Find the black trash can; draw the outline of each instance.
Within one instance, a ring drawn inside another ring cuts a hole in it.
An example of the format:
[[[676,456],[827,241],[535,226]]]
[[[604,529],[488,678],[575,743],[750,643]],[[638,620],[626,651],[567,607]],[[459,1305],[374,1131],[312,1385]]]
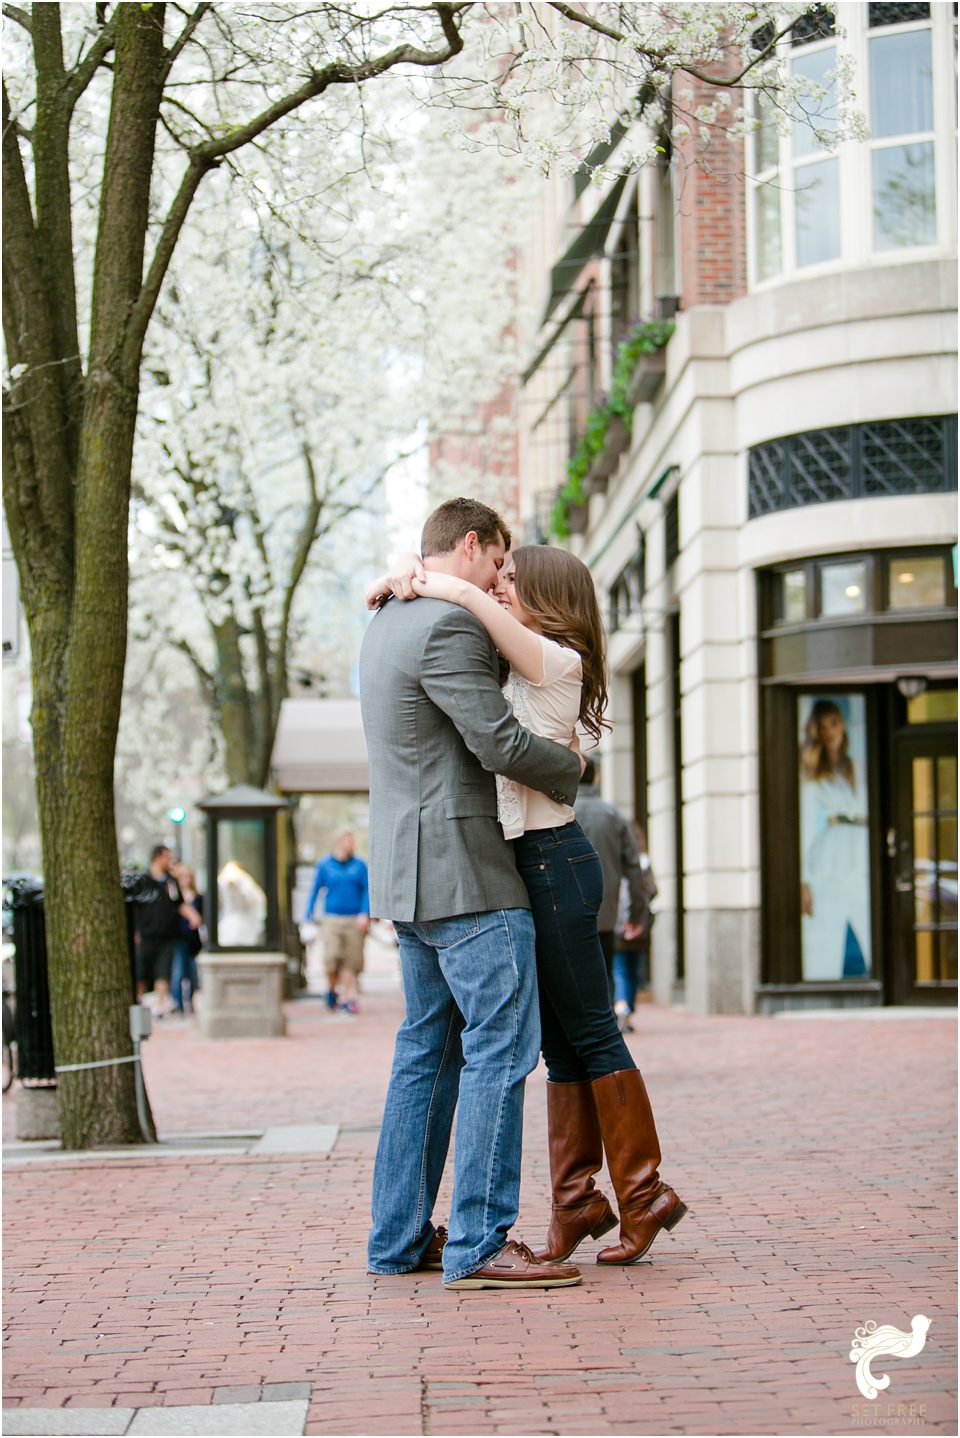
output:
[[[138,905],[149,903],[156,899],[156,886],[152,881],[148,872],[137,870],[122,870],[121,875],[121,886],[125,907],[132,1004],[136,1002],[136,962],[135,935],[137,924]]]
[[[14,967],[16,1000],[15,1029],[17,1048],[17,1076],[25,1083],[54,1083],[56,1077],[51,1019],[44,917],[44,891],[42,883],[31,879],[17,879],[7,885],[8,906],[13,916]]]

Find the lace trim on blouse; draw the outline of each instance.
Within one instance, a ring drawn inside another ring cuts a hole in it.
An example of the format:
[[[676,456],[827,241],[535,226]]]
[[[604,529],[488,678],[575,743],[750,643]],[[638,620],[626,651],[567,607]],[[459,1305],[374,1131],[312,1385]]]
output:
[[[520,783],[499,774],[496,777],[498,817],[507,838],[516,837],[524,832],[524,818]],[[524,727],[526,718],[528,682],[524,677],[511,668],[503,690],[504,695],[511,707],[518,723]]]

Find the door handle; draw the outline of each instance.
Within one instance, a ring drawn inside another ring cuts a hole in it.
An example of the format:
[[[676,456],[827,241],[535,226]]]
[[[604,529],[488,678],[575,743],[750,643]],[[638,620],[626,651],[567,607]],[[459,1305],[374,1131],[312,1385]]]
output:
[[[895,887],[897,892],[904,893],[910,892],[914,889],[913,878],[901,876],[895,880]]]

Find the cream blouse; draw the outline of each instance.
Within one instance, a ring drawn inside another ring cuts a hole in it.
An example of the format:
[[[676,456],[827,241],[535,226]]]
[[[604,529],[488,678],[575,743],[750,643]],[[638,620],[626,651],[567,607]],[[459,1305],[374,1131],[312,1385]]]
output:
[[[578,653],[541,634],[544,660],[544,677],[538,685],[526,679],[511,667],[503,692],[510,703],[517,721],[536,735],[567,746],[577,725],[581,701],[582,665]],[[574,807],[553,800],[539,791],[499,775],[497,775],[498,816],[506,838],[512,839],[529,830],[563,826],[574,819]]]

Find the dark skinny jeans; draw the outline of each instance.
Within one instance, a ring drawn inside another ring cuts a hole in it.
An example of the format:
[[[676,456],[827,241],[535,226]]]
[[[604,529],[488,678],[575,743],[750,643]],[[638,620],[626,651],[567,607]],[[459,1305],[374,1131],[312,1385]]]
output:
[[[593,1080],[611,1073],[636,1067],[612,1013],[606,966],[597,930],[597,915],[603,892],[603,875],[599,857],[576,821],[558,828],[531,830],[513,841],[517,866],[528,892],[536,931],[536,952],[543,1049],[549,1081],[559,1083]]]

